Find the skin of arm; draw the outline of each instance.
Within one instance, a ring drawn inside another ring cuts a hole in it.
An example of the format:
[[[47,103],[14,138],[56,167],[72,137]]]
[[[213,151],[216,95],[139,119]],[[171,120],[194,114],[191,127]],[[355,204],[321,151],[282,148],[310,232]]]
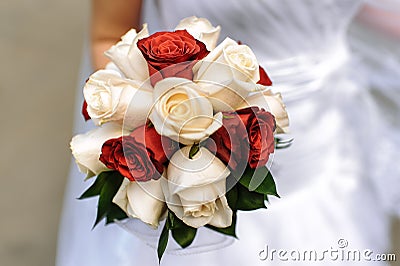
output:
[[[400,6],[400,0],[383,1],[375,0],[373,3],[371,0],[371,3],[367,2],[363,7],[358,14],[356,19],[362,23],[384,34],[388,37],[400,39],[400,8],[394,8],[397,4]]]
[[[120,40],[120,38],[131,28],[140,29],[140,20],[142,1],[138,0],[92,0],[92,9],[90,30],[91,50],[92,65],[94,70],[102,69],[109,61],[104,55],[104,51],[108,50],[113,45]]]

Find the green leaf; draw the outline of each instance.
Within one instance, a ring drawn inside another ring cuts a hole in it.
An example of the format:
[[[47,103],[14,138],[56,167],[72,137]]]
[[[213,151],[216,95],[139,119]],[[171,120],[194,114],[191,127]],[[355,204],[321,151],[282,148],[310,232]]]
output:
[[[232,222],[231,226],[224,228],[220,228],[209,225],[206,225],[206,227],[217,232],[227,235],[237,238],[236,233],[236,223],[237,217],[236,212],[237,211],[233,210]]]
[[[94,183],[78,198],[79,200],[96,196],[100,195],[101,190],[105,183],[108,175],[106,173],[108,172],[104,172],[100,174],[99,174]]]
[[[252,169],[248,166],[245,171],[238,181],[250,191],[254,191],[265,195],[273,195],[279,197],[279,195],[277,192],[275,183],[271,173],[265,166],[256,169]]]
[[[226,196],[228,203],[229,207],[233,210],[237,210],[236,206],[237,204],[238,197],[238,193],[237,184],[231,188],[226,194]]]
[[[169,232],[168,225],[168,221],[166,221],[162,231],[160,235],[159,242],[158,241],[158,246],[157,250],[159,262],[159,264],[164,253],[168,243]]]
[[[122,183],[124,178],[119,172],[115,171],[111,172],[105,172],[106,176],[105,178],[106,180],[101,190],[98,205],[96,220],[94,225],[93,228],[109,213],[113,205],[112,201],[115,195],[120,187]]]
[[[264,195],[264,201],[267,201],[269,203],[270,202],[268,196],[269,195]]]
[[[231,119],[236,117],[232,115],[228,115],[224,114],[223,117],[223,119]]]
[[[283,149],[287,148],[291,146],[294,140],[295,139],[291,138],[284,139],[280,137],[275,137],[275,148],[278,149]]]
[[[232,210],[241,210],[245,211],[254,210],[261,208],[266,208],[264,203],[265,195],[253,191],[249,191],[246,187],[239,183],[237,183],[231,190],[226,193],[227,201],[228,199],[228,204]]]
[[[168,210],[167,225],[169,229],[173,229],[182,227],[183,222],[177,217],[176,216],[171,210]]]
[[[181,228],[171,229],[171,232],[174,239],[182,248],[185,248],[189,246],[193,241],[196,235],[197,229],[189,226],[185,226],[187,227]]]
[[[128,218],[127,214],[117,205],[114,203],[112,203],[106,215],[106,224],[109,224],[115,222],[115,220],[122,220]]]
[[[252,191],[250,191],[245,187],[239,183],[235,186],[237,187],[238,195],[236,204],[235,208],[238,210],[249,211],[258,209],[262,208],[266,208],[264,201],[264,195],[260,193]]]
[[[196,143],[192,145],[190,150],[189,153],[189,159],[193,159],[194,156],[198,153],[200,149],[200,145],[197,143],[196,145]]]
[[[197,230],[196,228],[191,227],[183,222],[183,221],[176,216],[173,212],[169,210],[168,214],[167,225],[171,232],[174,239],[182,248],[186,248],[188,246],[192,243],[195,237]]]

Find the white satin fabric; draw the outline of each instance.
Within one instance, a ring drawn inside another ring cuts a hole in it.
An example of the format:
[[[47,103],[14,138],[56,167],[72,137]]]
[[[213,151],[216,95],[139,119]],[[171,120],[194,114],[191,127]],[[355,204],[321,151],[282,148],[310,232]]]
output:
[[[213,24],[222,26],[222,40],[226,35],[247,44],[253,49],[262,66],[266,69],[274,83],[274,90],[282,92],[290,117],[291,124],[290,129],[295,143],[288,149],[276,152],[272,168],[281,198],[272,201],[267,210],[240,212],[238,216],[237,233],[240,240],[234,240],[204,228],[199,231],[191,249],[180,250],[171,238],[161,265],[310,265],[309,261],[292,263],[279,260],[259,260],[259,253],[267,244],[270,249],[324,250],[337,247],[339,238],[347,240],[351,249],[371,249],[375,254],[388,251],[390,242],[389,223],[390,210],[396,209],[389,202],[398,197],[398,193],[387,196],[378,184],[391,180],[392,184],[398,184],[400,174],[386,164],[395,158],[381,162],[377,152],[386,153],[380,137],[385,125],[363,77],[357,72],[346,42],[347,27],[361,1],[337,0],[226,0],[222,1],[212,0],[169,0],[156,2],[146,1],[147,5],[155,4],[150,10],[151,16],[145,14],[144,20],[154,26],[153,30],[173,28],[181,18],[193,15],[208,18]],[[104,227],[100,225],[94,231],[90,231],[95,215],[96,200],[79,201],[74,199],[90,184],[83,183],[84,177],[72,167],[60,234],[57,266],[100,265],[158,265],[155,248],[157,232],[136,221]],[[332,261],[327,259],[315,265],[354,265],[353,261]],[[388,265],[383,262],[361,262],[356,265]],[[386,175],[376,169],[387,169]],[[83,129],[82,123],[77,123],[79,130]]]
[[[374,174],[380,178],[374,178],[373,180],[381,196],[382,203],[389,212],[400,215],[400,195],[399,191],[400,185],[400,165],[392,161],[400,159],[400,42],[400,0],[368,0],[366,6],[369,12],[364,12],[359,15],[356,22],[352,26],[350,33],[350,42],[355,58],[354,63],[360,76],[369,84],[370,90],[378,107],[376,112],[381,119],[382,125],[380,134],[381,144],[378,148],[376,154]]]

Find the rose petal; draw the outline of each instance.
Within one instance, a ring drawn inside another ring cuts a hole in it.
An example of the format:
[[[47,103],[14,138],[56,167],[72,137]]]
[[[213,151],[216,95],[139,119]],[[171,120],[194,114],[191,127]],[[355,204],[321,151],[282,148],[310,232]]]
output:
[[[149,75],[146,62],[141,53],[138,49],[136,44],[139,39],[146,37],[149,35],[147,27],[147,24],[144,24],[142,30],[138,33],[133,29],[129,31],[122,37],[120,42],[110,48],[105,54],[108,58],[117,65],[119,69],[123,72],[125,76],[133,80],[142,81],[148,79]]]
[[[209,223],[211,225],[220,228],[225,228],[231,226],[233,213],[231,209],[229,207],[227,200],[225,196],[222,196],[216,201],[217,205],[217,210]]]
[[[206,46],[209,51],[215,48],[221,29],[220,26],[214,27],[212,25],[207,19],[203,18],[198,18],[193,16],[181,20],[179,24],[174,28],[177,30],[181,30],[186,29],[192,36],[198,40],[202,41]]]
[[[73,137],[70,144],[71,149],[74,157],[77,163],[80,167],[80,171],[90,176],[97,175],[104,171],[108,171],[109,170],[99,159],[101,152],[101,148],[103,144],[106,140],[114,138],[119,137],[125,133],[122,129],[120,125],[113,123],[109,123],[94,129],[84,134],[80,134]]]
[[[244,102],[242,102],[238,108],[239,109],[245,108],[251,106],[256,106],[271,112],[274,116],[276,121],[276,133],[289,133],[289,119],[285,104],[283,102],[281,94],[279,93],[274,94],[271,90],[267,89],[260,92],[255,93],[250,96],[246,98]]]
[[[152,180],[145,182],[131,182],[125,178],[113,201],[113,202],[126,212],[129,217],[133,218],[137,218],[146,223],[154,227],[158,227],[160,218],[161,218],[166,210],[163,193],[161,188],[161,184],[160,180]]]

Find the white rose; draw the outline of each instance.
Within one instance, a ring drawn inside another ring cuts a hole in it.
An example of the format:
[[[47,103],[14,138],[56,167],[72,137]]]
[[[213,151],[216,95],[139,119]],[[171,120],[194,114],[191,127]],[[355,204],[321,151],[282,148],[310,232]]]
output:
[[[200,18],[194,16],[183,19],[180,22],[175,29],[178,30],[187,30],[195,39],[199,40],[205,44],[208,50],[213,50],[215,47],[220,34],[220,30],[221,30],[220,26],[214,27],[208,20],[204,18]]]
[[[228,111],[235,110],[236,108],[250,92],[256,90],[256,82],[260,80],[259,71],[259,64],[252,50],[247,45],[241,45],[229,38],[227,38],[204,58],[195,64],[193,68],[194,78],[193,80],[201,86],[204,93],[208,95],[213,104],[215,111]]]
[[[144,24],[142,29],[138,34],[135,29],[132,29],[125,34],[118,43],[111,47],[105,54],[113,62],[114,62],[127,78],[134,80],[140,81],[144,81],[149,78],[149,75],[147,63],[145,59],[140,51],[137,47],[137,40],[150,36],[147,28],[147,24]]]
[[[100,127],[98,127],[84,134],[80,134],[73,137],[71,141],[70,146],[72,153],[81,172],[87,175],[88,178],[99,174],[104,171],[110,171],[99,159],[101,153],[101,149],[104,142],[110,139],[119,137],[128,133],[122,130],[121,125],[114,123],[108,123]]]
[[[245,99],[245,101],[240,105],[238,109],[245,108],[251,106],[256,106],[260,108],[264,108],[265,110],[270,111],[274,115],[276,122],[276,133],[289,133],[289,120],[288,115],[285,104],[283,103],[281,94],[279,93],[274,94],[270,89],[267,89],[262,91],[255,93]],[[264,87],[263,85],[257,85],[260,87]]]
[[[163,217],[166,210],[166,206],[163,193],[161,186],[161,179],[157,180],[152,180],[144,182],[131,182],[125,178],[117,193],[113,198],[113,202],[119,206],[130,218],[137,218],[146,223],[154,227],[157,227],[162,216]]]
[[[197,143],[205,139],[222,126],[222,112],[213,116],[213,109],[212,105],[208,99],[198,93],[198,86],[190,80],[172,77],[164,79],[156,84],[154,88],[154,105],[150,115],[150,119],[158,133],[186,145]]]
[[[209,224],[221,228],[229,227],[232,223],[232,211],[228,205],[225,195],[226,191],[226,179],[230,173],[229,169],[221,161],[205,148],[201,147],[198,153],[191,159],[188,158],[191,146],[186,146],[173,155],[168,166],[167,175],[167,179],[163,178],[162,186],[167,204],[170,210],[174,212],[176,216],[188,225],[197,228]]]
[[[88,114],[96,125],[101,125],[107,122],[114,121],[122,124],[126,111],[129,105],[135,105],[135,112],[129,112],[125,120],[125,125],[132,129],[145,123],[152,104],[152,90],[148,83],[144,83],[142,84],[136,81],[124,79],[119,72],[112,70],[100,70],[91,75],[84,87],[83,92],[87,105]]]

